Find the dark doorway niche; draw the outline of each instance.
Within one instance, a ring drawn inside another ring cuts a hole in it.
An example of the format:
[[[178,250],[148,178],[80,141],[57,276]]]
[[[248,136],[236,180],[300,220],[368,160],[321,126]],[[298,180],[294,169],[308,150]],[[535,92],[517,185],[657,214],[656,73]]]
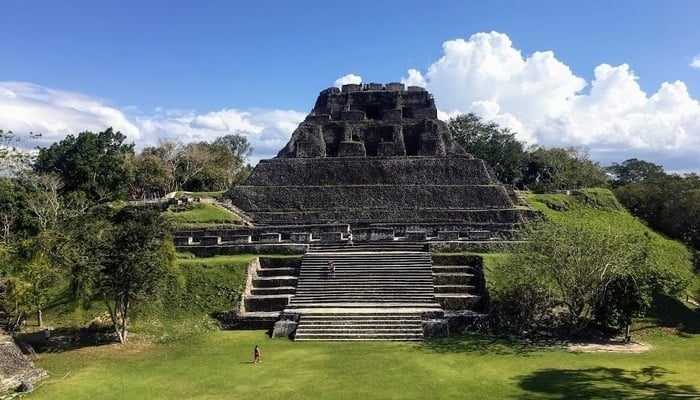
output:
[[[380,120],[381,118],[381,112],[379,106],[367,106],[365,110],[366,116],[367,119],[374,120]]]

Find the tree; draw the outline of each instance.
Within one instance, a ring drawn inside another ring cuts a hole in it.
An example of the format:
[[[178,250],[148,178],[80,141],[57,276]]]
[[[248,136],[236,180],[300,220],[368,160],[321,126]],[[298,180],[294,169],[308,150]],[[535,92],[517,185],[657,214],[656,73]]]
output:
[[[253,151],[252,147],[245,136],[238,134],[230,134],[218,138],[214,140],[213,145],[225,148],[227,152],[237,159],[241,165],[246,161]]]
[[[39,173],[54,174],[61,178],[63,185],[61,193],[80,191],[84,193],[87,198],[93,201],[101,201],[122,200],[128,198],[128,185],[131,180],[129,175],[128,160],[134,153],[132,144],[124,144],[126,136],[109,128],[103,132],[93,133],[88,131],[82,132],[77,136],[69,135],[65,139],[46,148],[40,149],[33,169]]]
[[[173,180],[172,171],[154,154],[147,152],[143,152],[132,159],[131,167],[133,179],[129,185],[130,197],[133,200],[142,200],[155,193],[161,196],[165,195],[168,191]]]
[[[164,169],[167,173],[167,179],[166,192],[170,193],[181,189],[181,183],[177,176],[178,162],[179,156],[182,146],[180,142],[173,139],[160,139],[156,147],[145,148],[141,153],[142,156],[152,155],[161,161]]]
[[[571,147],[566,149],[558,148],[546,148],[533,146],[528,149],[528,154],[523,167],[523,185],[528,188],[537,192],[594,187],[608,187],[608,179],[604,169],[595,162],[590,160],[586,149]]]
[[[612,175],[612,187],[618,187],[639,182],[649,179],[664,176],[665,174],[663,167],[659,165],[634,158],[623,161],[622,163],[614,163],[605,169]]]
[[[25,288],[24,295],[28,307],[36,313],[38,327],[43,325],[43,311],[51,296],[52,291],[63,276],[59,259],[58,246],[59,240],[55,231],[45,230],[36,235],[24,240],[19,249],[21,257],[16,263],[15,277],[20,280]]]
[[[610,286],[628,271],[634,271],[637,266],[646,264],[647,253],[647,240],[637,235],[619,230],[612,226],[596,225],[587,220],[584,212],[572,222],[541,221],[529,233],[529,240],[511,260],[511,267],[521,269],[520,277],[527,280],[518,284],[547,287],[564,309],[563,318],[570,334],[575,335],[587,326],[607,304],[605,300]],[[635,310],[621,308],[619,312],[630,312]]]
[[[112,219],[113,226],[108,245],[104,248],[101,260],[102,264],[97,279],[91,279],[100,285],[95,292],[99,292],[104,301],[109,313],[115,333],[122,344],[126,341],[133,303],[140,298],[146,298],[156,293],[160,287],[167,271],[174,261],[174,249],[169,227],[157,210],[143,207],[126,207],[117,213]]]
[[[696,249],[700,249],[700,189],[692,189],[670,194],[663,203],[663,207],[660,213],[658,225],[660,231],[672,237],[680,240]]]
[[[484,122],[473,113],[465,114],[448,120],[448,124],[456,141],[469,153],[478,158],[485,160],[494,170],[499,181],[506,184],[517,185],[522,179],[521,166],[526,156],[523,143],[516,139],[515,132],[511,132],[508,128],[502,128],[493,122]]]

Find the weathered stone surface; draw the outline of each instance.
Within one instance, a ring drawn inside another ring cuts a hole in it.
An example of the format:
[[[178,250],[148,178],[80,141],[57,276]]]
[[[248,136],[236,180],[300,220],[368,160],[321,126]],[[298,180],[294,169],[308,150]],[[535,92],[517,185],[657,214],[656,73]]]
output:
[[[271,336],[274,338],[291,338],[293,337],[297,327],[297,322],[290,320],[282,320],[275,322],[272,334]]]
[[[344,85],[341,90],[330,88],[320,92],[310,116],[298,126],[287,144],[274,159],[260,161],[244,184],[231,189],[226,197],[256,226],[287,226],[317,224],[347,223],[359,228],[381,227],[391,229],[399,236],[406,230],[424,230],[433,238],[442,228],[432,228],[433,224],[455,224],[451,229],[458,233],[473,230],[510,230],[521,221],[521,214],[514,206],[508,192],[497,181],[486,164],[466,153],[454,140],[446,124],[438,119],[433,97],[422,88],[410,87],[406,89],[400,82],[386,85],[372,83]],[[313,238],[325,241],[336,241],[336,237],[313,231]],[[283,240],[290,240],[289,231],[281,231]]]
[[[443,319],[431,319],[427,320],[422,320],[423,333],[425,338],[444,338],[449,336],[449,329],[448,325],[447,320]]]
[[[11,337],[0,333],[0,393],[10,390],[26,389],[22,391],[31,391],[35,382],[47,376],[46,371],[35,367],[29,358],[22,354],[22,353]]]
[[[368,156],[376,156],[379,143],[386,141],[396,142],[397,138],[392,135],[393,125],[401,126],[401,142],[404,146],[396,151],[397,154],[443,156],[448,155],[466,155],[463,149],[453,140],[445,123],[437,119],[437,110],[432,96],[422,88],[405,90],[402,84],[393,83],[386,86],[375,83],[363,85],[344,85],[341,91],[327,89],[321,92],[310,115],[295,131],[286,147],[277,154],[279,158],[333,157],[344,155],[339,151],[341,141],[364,141]]]
[[[407,241],[415,241],[419,242],[421,241],[425,241],[427,237],[427,235],[426,231],[406,231],[405,233],[405,237]]]
[[[445,319],[447,320],[450,332],[454,334],[459,333],[463,333],[469,331],[481,331],[488,325],[488,315],[467,310],[463,311],[451,311],[445,312]]]

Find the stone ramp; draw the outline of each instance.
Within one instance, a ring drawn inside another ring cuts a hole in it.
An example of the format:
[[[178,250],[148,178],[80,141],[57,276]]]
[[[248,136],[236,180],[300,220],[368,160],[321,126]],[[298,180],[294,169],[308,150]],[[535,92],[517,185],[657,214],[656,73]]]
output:
[[[299,317],[295,340],[423,340],[422,321],[424,317],[442,316],[442,309],[436,300],[433,288],[433,275],[430,253],[425,250],[425,244],[388,242],[353,246],[339,244],[314,247],[303,257],[296,292],[285,309],[284,314],[295,314]],[[328,261],[335,263],[335,274],[328,267]]]

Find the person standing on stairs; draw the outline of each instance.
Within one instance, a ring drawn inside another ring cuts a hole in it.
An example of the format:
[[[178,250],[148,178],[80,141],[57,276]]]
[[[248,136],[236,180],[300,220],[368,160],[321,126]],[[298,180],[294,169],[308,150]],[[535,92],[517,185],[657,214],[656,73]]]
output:
[[[351,230],[348,230],[347,239],[348,239],[347,243],[349,246],[353,246],[353,234]]]
[[[329,273],[331,277],[335,277],[335,265],[333,261],[328,261],[328,273]]]

